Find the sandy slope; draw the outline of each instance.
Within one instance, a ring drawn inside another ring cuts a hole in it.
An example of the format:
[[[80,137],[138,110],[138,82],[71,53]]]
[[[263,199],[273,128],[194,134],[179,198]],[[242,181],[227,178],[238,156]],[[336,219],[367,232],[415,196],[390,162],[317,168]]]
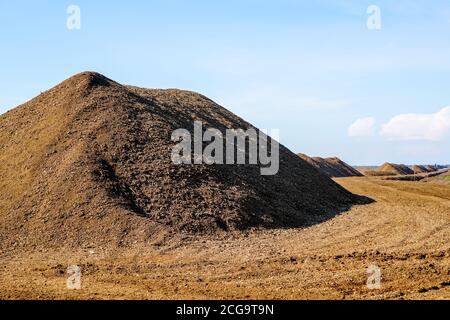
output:
[[[152,247],[106,251],[95,248],[84,248],[77,252],[45,252],[12,256],[1,256],[0,298],[14,299],[21,298],[93,298],[160,299],[177,298],[212,299],[233,298],[317,299],[321,298],[342,299],[379,299],[450,299],[450,188],[444,185],[391,181],[385,181],[375,178],[346,178],[336,180],[349,190],[376,199],[375,203],[356,207],[331,220],[309,228],[259,232],[222,239],[184,237],[162,245],[156,239]],[[78,291],[66,290],[66,271],[68,264],[79,264],[82,269],[82,289]],[[383,278],[381,290],[370,290],[366,288],[367,268],[371,263],[380,266]]]

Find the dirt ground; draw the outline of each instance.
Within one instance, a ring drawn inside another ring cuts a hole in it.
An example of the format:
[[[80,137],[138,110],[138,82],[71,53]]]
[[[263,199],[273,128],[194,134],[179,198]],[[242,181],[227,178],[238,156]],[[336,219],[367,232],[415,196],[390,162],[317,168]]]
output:
[[[161,245],[157,240],[152,247],[114,250],[84,248],[77,251],[41,252],[0,255],[0,299],[7,299],[378,299],[450,299],[450,187],[445,185],[395,181],[384,181],[379,178],[343,178],[335,180],[352,192],[377,200],[373,204],[357,206],[330,220],[308,228],[250,232],[246,235],[236,234],[223,238],[181,236]],[[68,265],[79,265],[82,273],[80,290],[68,290],[66,286]],[[368,277],[367,268],[372,265],[379,267],[382,276],[380,289],[369,289],[366,284]]]

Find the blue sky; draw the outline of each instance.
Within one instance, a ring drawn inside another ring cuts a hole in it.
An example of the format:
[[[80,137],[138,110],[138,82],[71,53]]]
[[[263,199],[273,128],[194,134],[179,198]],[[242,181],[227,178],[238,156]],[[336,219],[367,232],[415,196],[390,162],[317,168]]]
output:
[[[376,165],[386,161],[404,163],[450,163],[450,114],[445,107],[450,105],[450,1],[366,1],[330,0],[308,1],[285,0],[269,1],[243,0],[85,1],[50,1],[0,1],[0,114],[75,74],[87,70],[97,71],[119,82],[146,87],[190,89],[204,94],[260,128],[280,128],[280,141],[295,152],[302,152],[316,156],[338,156],[351,164]],[[69,5],[77,5],[81,10],[81,30],[69,30],[65,24],[69,16],[66,11]],[[369,30],[366,23],[369,16],[367,9],[371,4],[380,7],[381,30]]]

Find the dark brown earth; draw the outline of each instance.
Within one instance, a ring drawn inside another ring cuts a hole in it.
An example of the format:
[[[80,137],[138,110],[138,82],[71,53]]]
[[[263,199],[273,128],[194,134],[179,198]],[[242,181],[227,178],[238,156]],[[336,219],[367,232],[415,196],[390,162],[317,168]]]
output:
[[[163,242],[180,232],[198,233],[202,234],[239,231],[254,228],[291,228],[308,226],[332,217],[365,200],[353,194],[320,173],[285,147],[280,145],[280,170],[276,176],[261,176],[259,165],[174,165],[171,161],[171,151],[174,144],[171,140],[173,130],[180,128],[192,129],[194,120],[200,120],[207,126],[223,131],[227,128],[253,128],[250,124],[200,94],[178,90],[153,90],[121,85],[97,73],[85,72],[72,77],[28,102],[0,116],[0,237],[2,251],[13,251],[19,248],[86,247],[106,246],[119,247],[139,243],[150,243],[158,239]]]
[[[297,155],[302,159],[311,164],[321,172],[330,177],[354,177],[363,176],[363,174],[346,163],[336,157],[327,158],[315,157],[310,157],[302,153]]]

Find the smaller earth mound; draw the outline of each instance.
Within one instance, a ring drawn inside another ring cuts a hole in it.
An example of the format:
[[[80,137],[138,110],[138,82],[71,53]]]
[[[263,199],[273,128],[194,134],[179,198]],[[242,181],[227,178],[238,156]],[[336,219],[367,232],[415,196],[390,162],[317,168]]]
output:
[[[327,158],[315,157],[310,157],[302,153],[301,152],[298,156],[316,168],[321,172],[330,177],[352,177],[363,176],[363,174],[343,161],[336,157]]]
[[[403,164],[385,163],[376,170],[377,171],[383,173],[388,173],[394,175],[405,175],[414,174],[413,170],[407,166]]]
[[[433,170],[430,166],[416,165],[412,165],[411,168],[416,174],[421,173],[429,173],[437,170]]]
[[[428,172],[434,172],[439,170],[439,168],[437,166],[433,165],[427,165],[424,167],[430,171]]]
[[[431,174],[426,178],[422,180],[422,182],[438,184],[442,185],[446,185],[450,186],[450,170],[447,171],[441,174],[436,173],[438,172]]]

